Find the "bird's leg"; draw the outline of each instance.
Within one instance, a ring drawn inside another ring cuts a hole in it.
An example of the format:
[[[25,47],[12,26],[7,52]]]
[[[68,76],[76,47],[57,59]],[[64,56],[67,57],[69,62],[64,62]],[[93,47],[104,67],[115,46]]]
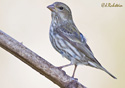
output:
[[[58,67],[56,68],[61,69],[68,66],[72,65],[72,63],[69,64]]]
[[[75,73],[77,66],[76,64],[73,72],[72,78],[74,78]]]

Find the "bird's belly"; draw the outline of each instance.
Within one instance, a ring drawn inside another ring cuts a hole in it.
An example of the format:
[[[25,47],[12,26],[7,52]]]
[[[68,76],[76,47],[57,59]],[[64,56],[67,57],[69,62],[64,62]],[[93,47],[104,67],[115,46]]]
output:
[[[62,37],[57,34],[55,34],[51,32],[50,35],[50,40],[52,44],[52,45],[56,50],[57,51],[64,57],[71,61],[72,64],[86,64],[86,62],[83,54],[72,45],[67,41],[62,38]]]

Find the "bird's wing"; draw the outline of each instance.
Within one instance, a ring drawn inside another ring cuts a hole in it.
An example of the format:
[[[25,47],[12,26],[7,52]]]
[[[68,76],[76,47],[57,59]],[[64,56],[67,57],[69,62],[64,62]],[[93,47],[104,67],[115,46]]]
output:
[[[91,61],[94,62],[99,65],[101,65],[96,59],[93,54],[91,50],[87,44],[86,41],[85,37],[82,35],[83,34],[79,32],[75,27],[71,26],[69,27],[65,26],[61,26],[57,28],[56,31],[58,34],[71,44],[85,55],[89,60],[87,61]]]
[[[64,34],[66,34],[64,35],[68,37],[66,38],[68,38],[72,41],[79,43],[87,42],[86,41],[85,37],[78,31],[78,30],[74,25],[66,24],[65,26],[61,25],[63,26],[60,26],[58,30]]]

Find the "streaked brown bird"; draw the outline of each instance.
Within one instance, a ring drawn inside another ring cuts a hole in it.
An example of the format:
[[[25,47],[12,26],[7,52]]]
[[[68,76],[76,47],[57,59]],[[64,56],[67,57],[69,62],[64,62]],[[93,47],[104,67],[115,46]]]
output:
[[[109,74],[109,75],[115,79],[117,78],[114,76],[105,69],[97,60],[94,56],[93,53],[88,45],[87,45],[85,37],[82,34],[77,28],[74,23],[72,17],[71,11],[69,7],[65,4],[61,2],[56,2],[51,5],[50,4],[47,8],[51,10],[51,14],[52,18],[50,29],[49,35],[52,46],[63,56],[72,62],[70,64],[59,67],[60,69],[67,66],[74,65],[75,65],[74,71],[72,77],[74,78],[75,71],[77,67],[77,65],[82,64],[86,65],[87,66],[96,67],[94,68],[100,69],[104,71]]]

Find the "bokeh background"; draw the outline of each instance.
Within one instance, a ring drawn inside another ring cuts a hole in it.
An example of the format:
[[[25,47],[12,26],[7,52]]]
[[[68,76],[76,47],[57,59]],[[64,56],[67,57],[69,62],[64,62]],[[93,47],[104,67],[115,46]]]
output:
[[[116,80],[112,78],[104,72],[100,70],[86,66],[80,65],[77,69],[75,77],[79,79],[77,80],[84,85],[89,88],[125,88],[125,1],[123,0],[66,0],[58,0],[67,4],[71,8],[74,20],[78,28],[85,36],[89,45],[94,53],[95,56],[104,67],[110,72],[118,78]],[[54,50],[50,43],[49,38],[49,28],[51,20],[51,13],[46,7],[51,4],[57,0],[0,0],[0,29],[20,42],[23,42],[23,44],[42,57],[53,64],[53,65],[58,66],[64,65],[70,62],[64,58]],[[0,49],[0,88],[59,88],[59,87],[44,77],[27,65],[25,64],[14,56],[9,53],[1,48]],[[114,3],[123,5],[123,7],[101,7],[101,3]],[[73,71],[74,66],[69,66],[71,67],[64,68],[67,74],[71,76]]]

